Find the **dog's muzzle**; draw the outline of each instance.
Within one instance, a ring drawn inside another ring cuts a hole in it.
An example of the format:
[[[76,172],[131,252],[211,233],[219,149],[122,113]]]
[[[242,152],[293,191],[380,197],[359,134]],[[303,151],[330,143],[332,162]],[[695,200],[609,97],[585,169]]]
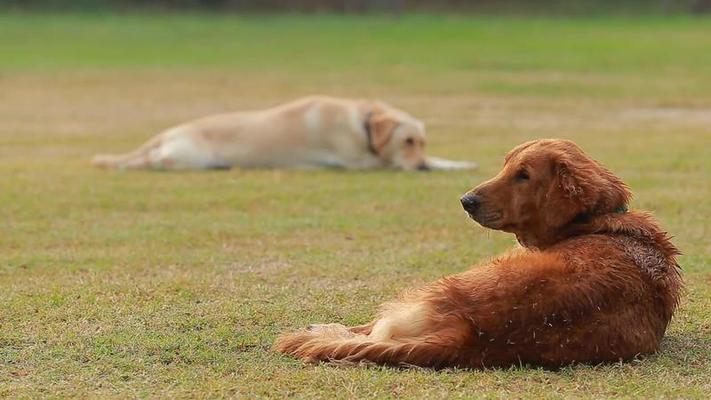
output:
[[[481,205],[482,201],[481,197],[474,193],[467,193],[459,199],[465,211],[467,211],[470,215],[474,215],[477,211]]]

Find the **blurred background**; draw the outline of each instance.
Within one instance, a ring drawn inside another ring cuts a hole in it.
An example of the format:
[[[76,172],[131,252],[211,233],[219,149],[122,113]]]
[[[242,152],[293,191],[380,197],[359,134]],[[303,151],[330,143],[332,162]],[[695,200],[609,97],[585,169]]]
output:
[[[643,14],[658,13],[705,13],[711,11],[711,0],[577,0],[573,1],[553,0],[538,0],[534,1],[516,0],[0,0],[0,6],[18,9],[53,10],[184,10],[189,9],[198,10],[245,12],[389,12],[398,15],[408,11],[461,11],[483,13],[533,14],[584,14],[607,13]]]

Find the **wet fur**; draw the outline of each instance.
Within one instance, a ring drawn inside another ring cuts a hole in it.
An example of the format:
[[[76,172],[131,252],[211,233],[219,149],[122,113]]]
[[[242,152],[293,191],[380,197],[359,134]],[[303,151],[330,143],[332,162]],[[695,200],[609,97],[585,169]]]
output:
[[[615,210],[626,205],[631,195],[625,184],[569,141],[542,140],[524,144],[511,151],[501,174],[472,190],[486,199],[503,202],[506,230],[515,234],[526,248],[514,251],[465,272],[443,278],[420,289],[407,293],[398,301],[385,305],[377,319],[367,325],[350,328],[337,324],[321,325],[280,336],[274,346],[274,350],[311,362],[321,361],[443,368],[450,367],[481,368],[528,364],[553,368],[577,362],[593,364],[631,359],[658,351],[660,342],[678,304],[682,283],[676,258],[679,253],[651,214],[639,211],[621,212]],[[541,176],[531,177],[531,184],[511,189],[515,181],[511,179],[525,163],[536,164]],[[520,196],[530,196],[539,207],[529,206]],[[525,204],[520,210],[510,204]],[[496,198],[500,191],[506,196]]]

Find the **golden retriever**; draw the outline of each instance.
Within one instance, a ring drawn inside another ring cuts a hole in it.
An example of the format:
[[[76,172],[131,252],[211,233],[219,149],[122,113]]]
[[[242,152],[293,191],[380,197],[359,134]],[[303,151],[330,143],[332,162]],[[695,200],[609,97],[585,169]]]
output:
[[[261,111],[238,112],[207,117],[171,128],[157,135],[135,151],[119,155],[96,155],[92,161],[95,166],[114,169],[159,169],[166,170],[246,168],[296,168],[307,169],[323,167],[350,169],[366,169],[387,168],[407,170],[448,169],[476,169],[476,163],[451,161],[425,155],[425,127],[422,122],[403,111],[378,101],[353,100],[323,96],[311,96]]]
[[[350,328],[337,324],[313,325],[309,329],[282,335],[273,346],[275,350],[308,361],[342,361],[441,368],[450,367],[481,368],[528,364],[554,368],[573,363],[598,363],[632,359],[641,355],[656,352],[678,302],[682,284],[676,257],[679,253],[652,215],[642,211],[626,211],[631,194],[626,185],[608,170],[590,158],[573,142],[562,140],[536,140],[518,146],[507,155],[503,169],[498,175],[473,189],[460,199],[470,217],[483,226],[515,234],[523,248],[468,271],[443,278],[420,289],[405,293],[400,300],[385,305],[377,319],[368,325]]]

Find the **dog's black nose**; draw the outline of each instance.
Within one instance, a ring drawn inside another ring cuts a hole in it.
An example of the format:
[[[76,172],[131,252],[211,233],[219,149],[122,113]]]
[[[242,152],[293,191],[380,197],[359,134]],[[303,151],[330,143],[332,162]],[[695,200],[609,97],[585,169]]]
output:
[[[415,168],[419,171],[430,171],[430,167],[425,163],[421,163],[423,164],[420,164]]]
[[[473,213],[478,209],[481,204],[481,197],[473,193],[468,193],[460,198],[461,203],[464,209],[468,212]]]

